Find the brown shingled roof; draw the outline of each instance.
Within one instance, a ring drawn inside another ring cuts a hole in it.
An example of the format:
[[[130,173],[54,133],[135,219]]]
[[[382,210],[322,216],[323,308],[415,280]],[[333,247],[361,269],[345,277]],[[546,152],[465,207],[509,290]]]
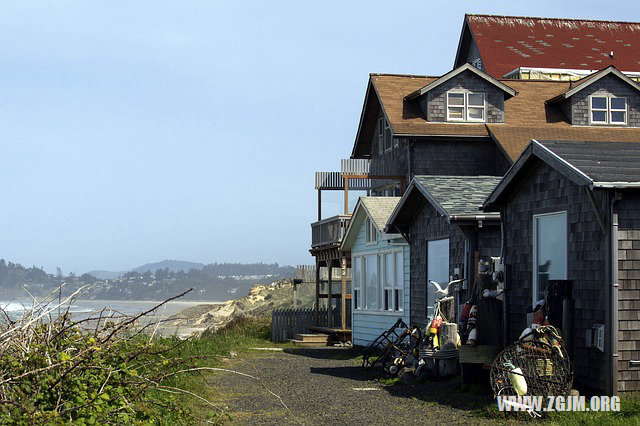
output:
[[[514,162],[532,139],[575,140],[594,141],[605,140],[640,141],[640,128],[598,127],[572,126],[558,105],[547,104],[547,101],[568,90],[571,83],[564,81],[500,80],[517,91],[517,95],[505,100],[505,123],[467,124],[428,122],[424,116],[417,102],[404,100],[406,96],[432,82],[437,77],[379,74],[371,74],[371,83],[380,100],[395,135],[452,136],[491,136]]]
[[[568,141],[577,140],[594,142],[607,141],[632,142],[640,142],[640,128],[600,127],[576,126],[553,126],[541,127],[507,126],[499,124],[487,124],[488,127],[494,140],[502,147],[513,162],[517,159],[532,139],[541,140],[559,140]]]
[[[375,74],[371,76],[371,81],[381,101],[383,109],[388,118],[394,134],[429,135],[452,135],[489,136],[484,124],[459,124],[428,122],[416,101],[406,101],[404,97],[438,79],[434,77],[391,75]]]

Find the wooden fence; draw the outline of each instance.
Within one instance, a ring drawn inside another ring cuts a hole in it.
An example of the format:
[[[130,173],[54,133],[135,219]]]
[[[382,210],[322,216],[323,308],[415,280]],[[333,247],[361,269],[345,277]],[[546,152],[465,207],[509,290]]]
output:
[[[271,340],[275,342],[283,342],[293,338],[295,334],[309,333],[309,326],[315,325],[314,308],[301,308],[299,309],[279,309],[272,311],[272,333]],[[320,309],[318,315],[320,324],[327,324],[327,309]],[[333,324],[340,324],[340,309],[333,309]]]

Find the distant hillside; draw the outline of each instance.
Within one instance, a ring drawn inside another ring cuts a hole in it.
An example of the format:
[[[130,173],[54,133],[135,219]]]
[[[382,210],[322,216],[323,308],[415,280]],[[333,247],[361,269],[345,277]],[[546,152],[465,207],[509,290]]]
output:
[[[60,271],[55,275],[46,273],[42,268],[34,267],[28,268],[0,259],[0,294],[3,299],[26,296],[25,288],[29,293],[38,296],[44,296],[65,282],[62,294],[66,295],[85,285],[91,286],[82,296],[86,299],[121,300],[164,300],[191,288],[195,290],[186,296],[184,300],[221,301],[233,299],[246,295],[250,288],[257,284],[267,284],[295,276],[295,267],[274,264],[256,263],[252,264],[228,263],[204,265],[192,262],[166,261],[145,265],[125,273],[99,270],[77,276],[74,272],[64,277]]]
[[[153,263],[149,263],[141,266],[132,270],[141,273],[150,272],[154,272],[161,269],[168,269],[169,272],[175,272],[182,271],[187,272],[193,269],[198,270],[202,270],[205,265],[201,263],[191,262],[187,261],[171,260],[165,260]]]
[[[209,275],[223,277],[259,277],[282,276],[294,276],[296,271],[294,267],[288,266],[281,266],[276,263],[272,264],[260,263],[212,263],[207,265],[200,263],[186,261],[172,260],[164,260],[159,262],[149,263],[132,269],[128,271],[120,271],[120,272],[101,270],[94,270],[87,273],[99,279],[107,280],[120,278],[129,272],[137,272],[141,274],[149,272],[153,273],[159,270],[175,273],[181,271],[188,272],[192,269],[205,272]]]
[[[122,276],[125,272],[117,272],[101,270],[95,270],[87,272],[87,274],[91,275],[99,279],[105,280],[118,278]]]

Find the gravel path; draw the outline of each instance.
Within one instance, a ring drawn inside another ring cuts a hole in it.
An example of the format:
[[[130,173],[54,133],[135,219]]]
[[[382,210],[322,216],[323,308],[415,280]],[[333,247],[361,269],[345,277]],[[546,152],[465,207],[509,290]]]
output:
[[[492,423],[488,417],[479,416],[477,411],[491,402],[489,389],[486,393],[463,391],[458,379],[415,385],[398,384],[386,386],[378,380],[383,376],[381,371],[363,370],[354,350],[338,348],[323,348],[319,349],[287,349],[283,352],[260,352],[248,357],[243,355],[228,360],[226,368],[259,377],[260,381],[236,374],[225,372],[216,373],[210,382],[219,393],[216,403],[227,406],[231,415],[230,422],[241,424],[371,424],[447,424]],[[269,390],[278,395],[286,406],[287,410]]]

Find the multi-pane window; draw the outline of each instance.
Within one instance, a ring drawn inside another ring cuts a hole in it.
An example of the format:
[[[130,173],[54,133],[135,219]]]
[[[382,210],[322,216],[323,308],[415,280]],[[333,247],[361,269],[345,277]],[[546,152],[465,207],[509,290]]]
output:
[[[394,266],[395,272],[394,300],[394,310],[399,311],[403,311],[404,301],[404,296],[403,292],[404,284],[404,261],[403,252],[395,252],[395,262]]]
[[[447,121],[470,121],[485,122],[485,95],[481,93],[459,92],[447,92]]]
[[[601,96],[590,96],[590,120],[591,124],[612,124],[623,125],[627,123],[627,102],[625,97]]]
[[[404,303],[404,264],[402,251],[394,250],[379,254],[354,256],[352,260],[353,272],[353,309],[382,312],[403,311]]]
[[[384,301],[384,311],[390,311],[394,310],[394,291],[395,271],[394,264],[395,260],[394,253],[384,253],[384,283],[383,287]]]
[[[366,243],[373,243],[377,242],[377,236],[378,232],[377,228],[375,224],[371,219],[367,218],[365,221],[366,231]]]

